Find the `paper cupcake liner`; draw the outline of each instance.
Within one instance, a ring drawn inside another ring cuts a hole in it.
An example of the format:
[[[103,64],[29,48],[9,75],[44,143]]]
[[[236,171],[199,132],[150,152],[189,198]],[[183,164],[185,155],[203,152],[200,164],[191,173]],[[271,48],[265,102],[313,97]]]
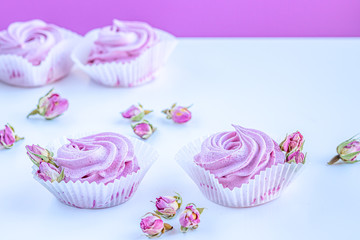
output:
[[[146,173],[158,157],[158,153],[148,144],[131,137],[130,139],[134,146],[136,155],[140,169],[136,172],[123,177],[105,185],[104,183],[89,182],[71,181],[67,182],[61,181],[60,183],[56,182],[44,181],[35,174],[39,167],[33,166],[33,178],[37,181],[52,193],[57,199],[63,203],[73,207],[90,209],[101,208],[106,208],[116,206],[129,200],[133,196]],[[62,145],[68,143],[67,137],[63,137],[63,138],[56,140],[46,148],[55,153]],[[90,134],[75,134],[69,138],[81,138]]]
[[[73,65],[73,62],[70,57],[73,48],[81,38],[81,36],[66,29],[60,28],[60,30],[64,39],[53,47],[49,52],[45,59],[38,65],[34,66],[26,59],[20,56],[9,54],[4,54],[0,55],[0,80],[10,85],[25,87],[35,87],[44,85],[60,79],[68,75]]]
[[[254,207],[271,201],[279,197],[284,190],[290,183],[302,167],[304,164],[287,163],[275,165],[263,171],[253,179],[250,180],[249,183],[241,185],[241,187],[231,190],[222,186],[212,173],[195,164],[193,157],[201,151],[201,144],[206,138],[204,137],[186,145],[176,154],[175,158],[178,163],[196,184],[204,195],[210,200],[220,205],[228,207]]]
[[[97,36],[99,30],[95,29],[87,34],[84,39],[73,51],[72,58],[76,65],[89,75],[91,79],[100,84],[112,87],[134,87],[148,82],[154,79],[160,69],[166,62],[176,45],[176,38],[168,33],[158,29],[155,30],[160,39],[158,43],[148,49],[136,58],[125,62],[113,62],[97,64],[87,64],[88,58]]]

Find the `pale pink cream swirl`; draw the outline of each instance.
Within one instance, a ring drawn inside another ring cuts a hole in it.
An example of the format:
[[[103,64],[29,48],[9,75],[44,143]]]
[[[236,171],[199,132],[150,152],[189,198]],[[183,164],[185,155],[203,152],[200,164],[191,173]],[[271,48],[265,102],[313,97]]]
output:
[[[64,170],[65,178],[65,182],[79,180],[82,182],[86,181],[90,182],[104,183],[106,184],[122,177],[124,177],[133,172],[135,172],[140,169],[136,158],[133,145],[129,139],[117,133],[105,132],[77,139],[69,139],[70,143],[64,145],[58,149],[55,160],[60,167]]]
[[[12,54],[24,57],[27,60],[34,65],[38,65],[45,59],[52,47],[53,47],[59,42],[63,39],[62,35],[58,27],[54,25],[46,23],[40,20],[31,20],[33,21],[21,22],[16,22],[9,25],[8,29],[0,32],[0,54]]]
[[[109,62],[116,61],[126,61],[136,57],[155,44],[158,40],[156,33],[152,27],[145,23],[141,22],[124,21],[114,20],[112,26],[108,26],[100,29],[97,40],[94,43],[93,49],[90,53],[88,60],[88,64]]]
[[[285,156],[280,149],[279,145],[267,135],[261,131],[240,127],[242,126],[233,125],[236,131],[218,133],[211,136],[202,143],[201,152],[194,157],[195,163],[214,174],[221,184],[226,188],[232,189],[236,187],[241,187],[242,184],[247,183],[262,171],[276,164],[285,162]]]

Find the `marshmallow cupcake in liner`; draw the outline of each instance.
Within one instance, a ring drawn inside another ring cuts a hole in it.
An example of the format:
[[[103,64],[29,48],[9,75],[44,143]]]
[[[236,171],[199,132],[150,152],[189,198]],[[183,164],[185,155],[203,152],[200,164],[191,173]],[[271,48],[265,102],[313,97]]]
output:
[[[10,85],[22,87],[36,87],[48,84],[58,80],[69,74],[74,63],[72,61],[70,56],[74,46],[76,45],[81,38],[81,36],[64,28],[58,27],[57,28],[60,32],[63,39],[52,47],[44,60],[43,59],[39,65],[34,65],[25,58],[14,54],[0,54],[0,81]]]
[[[217,204],[229,207],[254,207],[271,201],[279,197],[281,194],[299,172],[304,164],[286,163],[274,165],[262,171],[247,183],[242,184],[241,187],[236,187],[231,190],[229,188],[225,188],[213,174],[198,165],[194,162],[194,156],[200,152],[203,141],[209,137],[203,137],[188,144],[180,149],[175,158],[178,163],[196,184],[205,197]]]
[[[89,183],[88,181],[83,182],[77,181],[73,182],[71,180],[67,182],[63,181],[57,182],[45,181],[36,174],[38,167],[34,164],[32,173],[35,180],[37,181],[53,194],[59,201],[67,205],[79,208],[93,209],[113,207],[121,204],[129,200],[133,196],[146,173],[150,168],[153,163],[158,159],[158,153],[150,145],[132,137],[128,137],[134,147],[135,155],[138,161],[139,166],[138,170],[127,175],[114,180],[114,181],[106,184],[93,182]],[[62,137],[51,142],[47,147],[48,150],[55,153],[62,145],[69,143],[68,137]],[[89,136],[94,133],[78,133],[69,137],[73,139]]]
[[[158,40],[158,42],[144,50],[140,55],[129,60],[122,60],[93,64],[88,64],[88,59],[94,45],[94,43],[97,39],[101,29],[95,29],[86,34],[83,40],[73,51],[72,58],[76,65],[89,75],[92,80],[103,85],[113,87],[132,87],[144,84],[153,80],[158,74],[162,67],[167,61],[170,55],[174,49],[177,43],[176,38],[172,35],[162,30],[153,28]]]

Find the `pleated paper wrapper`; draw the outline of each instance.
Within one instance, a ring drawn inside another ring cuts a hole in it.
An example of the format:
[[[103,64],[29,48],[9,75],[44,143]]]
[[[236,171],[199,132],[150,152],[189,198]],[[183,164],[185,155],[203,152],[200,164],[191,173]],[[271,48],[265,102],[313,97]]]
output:
[[[159,37],[159,42],[146,50],[137,57],[133,59],[124,62],[118,61],[96,64],[87,64],[88,58],[96,40],[98,35],[99,29],[95,29],[87,34],[83,40],[73,51],[72,58],[76,65],[89,75],[92,80],[103,85],[113,87],[132,87],[144,84],[152,80],[156,77],[163,66],[167,61],[170,55],[174,49],[177,43],[176,38],[167,32],[155,28],[156,33]]]
[[[36,87],[48,84],[58,80],[69,74],[74,63],[72,61],[70,56],[73,49],[81,38],[81,36],[66,29],[60,28],[60,30],[64,39],[55,45],[49,52],[45,59],[38,65],[33,65],[26,59],[20,56],[9,54],[0,55],[0,80],[10,85],[25,87]]]
[[[206,198],[220,205],[228,207],[254,207],[268,202],[278,198],[289,184],[302,168],[303,164],[290,163],[278,164],[266,169],[252,179],[247,184],[243,184],[240,188],[235,188],[231,190],[222,186],[212,173],[194,163],[194,156],[201,151],[201,144],[207,138],[204,137],[186,145],[176,154],[175,158],[178,163],[196,184]]]
[[[135,152],[140,168],[136,173],[132,173],[105,185],[104,183],[89,182],[71,181],[67,182],[61,181],[60,183],[56,181],[53,182],[41,180],[36,174],[38,167],[34,165],[33,168],[33,178],[47,189],[61,202],[73,207],[91,209],[112,207],[123,203],[129,200],[133,196],[146,173],[158,157],[158,153],[148,144],[134,138],[129,138],[134,146]],[[57,150],[64,144],[69,143],[66,136],[51,143],[47,148],[56,155]],[[90,135],[91,134],[77,134],[68,138],[78,138]]]

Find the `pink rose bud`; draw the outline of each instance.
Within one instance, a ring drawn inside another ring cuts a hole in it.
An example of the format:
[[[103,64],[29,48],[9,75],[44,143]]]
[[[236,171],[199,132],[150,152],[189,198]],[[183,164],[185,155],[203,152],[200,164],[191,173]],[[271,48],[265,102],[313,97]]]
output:
[[[189,121],[191,119],[192,115],[190,111],[187,109],[191,107],[192,106],[188,107],[176,106],[176,104],[173,104],[170,109],[166,109],[162,111],[165,115],[166,114],[167,119],[172,119],[174,122],[179,123],[185,123]]]
[[[53,182],[55,181],[59,182],[63,180],[64,178],[64,170],[60,171],[60,169],[56,167],[52,164],[45,162],[40,162],[39,165],[39,169],[36,173],[39,178],[45,181],[49,181]]]
[[[152,110],[144,110],[142,105],[140,104],[138,104],[138,106],[133,105],[131,106],[125,111],[121,113],[124,118],[126,118],[130,119],[135,122],[140,121],[142,120],[144,116],[152,112]]]
[[[140,137],[140,138],[145,139],[149,138],[156,130],[157,129],[146,120],[144,120],[142,121],[137,123],[133,125],[132,126],[134,133]]]
[[[156,200],[155,205],[157,210],[155,212],[159,215],[167,219],[169,219],[173,218],[176,214],[177,210],[181,207],[182,201],[182,199],[180,195],[178,194],[175,196],[161,196],[158,198],[156,198]]]
[[[20,140],[25,139],[16,135],[15,132],[14,128],[9,124],[6,124],[4,129],[0,130],[0,147],[3,148],[10,149],[14,144],[16,142]]]
[[[305,162],[306,155],[299,150],[296,150],[296,151],[289,153],[286,157],[286,162],[291,163],[293,162],[297,164],[302,163],[304,164]]]
[[[329,162],[327,163],[330,165],[335,163],[340,159],[347,163],[354,163],[360,161],[360,159],[356,159],[360,154],[360,138],[357,138],[353,137],[338,145],[337,150],[338,155],[337,155]]]
[[[27,151],[27,154],[32,162],[36,165],[37,165],[38,167],[41,162],[46,162],[52,164],[56,167],[58,166],[53,162],[53,156],[54,154],[48,150],[43,148],[38,145],[28,145],[25,147]]]
[[[289,153],[297,149],[298,149],[302,150],[304,142],[304,140],[302,134],[298,131],[288,135],[287,135],[285,139],[280,145],[281,150],[287,153]]]
[[[181,230],[182,232],[186,232],[190,229],[195,229],[197,228],[199,223],[200,223],[200,214],[203,212],[204,208],[196,208],[195,204],[188,204],[185,209],[181,214],[179,217],[179,221],[181,226]]]
[[[36,109],[29,113],[27,117],[38,114],[45,117],[45,119],[50,120],[51,120],[63,114],[68,108],[68,101],[65,99],[60,97],[60,95],[56,93],[53,93],[53,89],[51,89],[44,97],[40,98]]]
[[[174,227],[166,223],[164,223],[162,219],[157,215],[152,213],[148,213],[141,219],[140,226],[141,230],[145,233],[147,237],[152,238],[161,236],[165,231],[170,230]]]

